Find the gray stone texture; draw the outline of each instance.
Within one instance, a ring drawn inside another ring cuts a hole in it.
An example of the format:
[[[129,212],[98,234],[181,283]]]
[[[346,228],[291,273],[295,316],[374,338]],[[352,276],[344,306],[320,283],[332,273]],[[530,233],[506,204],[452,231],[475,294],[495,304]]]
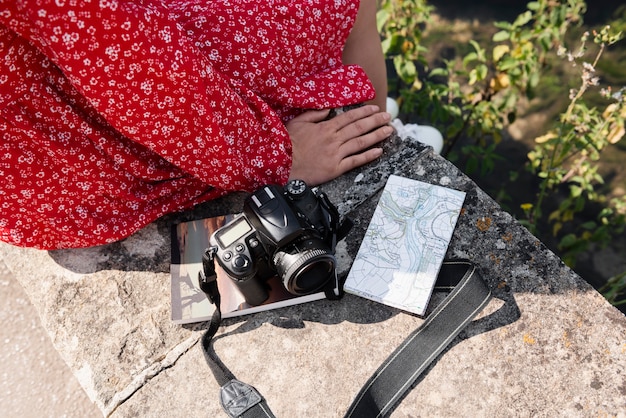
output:
[[[392,414],[396,417],[437,416],[531,416],[535,417],[574,416],[626,416],[626,317],[613,307],[452,164],[416,142],[394,139],[379,162],[348,174],[322,187],[343,213],[355,220],[355,228],[337,248],[341,274],[347,273],[388,175],[393,173],[467,192],[466,200],[448,252],[449,258],[468,258],[476,264],[496,297],[435,362]],[[103,415],[117,417],[208,417],[225,416],[218,403],[218,387],[205,361],[198,342],[207,324],[180,326],[170,322],[170,225],[175,222],[240,211],[244,195],[238,194],[200,206],[191,212],[164,217],[120,243],[86,249],[48,252],[0,245],[0,256],[26,291],[55,347]],[[320,301],[224,321],[214,345],[221,359],[239,379],[257,387],[278,417],[342,417],[355,394],[380,363],[423,321],[419,317],[348,294],[340,301]]]
[[[0,257],[0,344],[0,417],[39,418],[43,415],[58,418],[85,418],[102,416],[100,412],[88,398],[70,370],[52,346],[50,338],[41,325],[39,318],[22,287],[8,270]]]

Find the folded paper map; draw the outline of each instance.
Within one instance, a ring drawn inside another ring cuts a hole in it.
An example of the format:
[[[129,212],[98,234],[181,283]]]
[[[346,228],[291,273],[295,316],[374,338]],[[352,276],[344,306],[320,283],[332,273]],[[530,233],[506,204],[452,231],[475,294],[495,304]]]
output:
[[[458,218],[465,196],[464,192],[393,175],[388,180],[345,283],[345,291],[363,297],[420,315],[424,315]]]

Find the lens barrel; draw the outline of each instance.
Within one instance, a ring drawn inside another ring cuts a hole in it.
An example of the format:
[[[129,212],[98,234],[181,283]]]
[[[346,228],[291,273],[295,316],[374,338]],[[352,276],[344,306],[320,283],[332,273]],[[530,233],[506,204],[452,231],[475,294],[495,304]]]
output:
[[[297,295],[303,295],[313,293],[322,289],[334,276],[335,272],[336,260],[325,243],[320,238],[308,236],[298,239],[295,243],[288,245],[284,248],[276,252],[273,259],[278,276],[282,278],[284,287],[291,293]]]

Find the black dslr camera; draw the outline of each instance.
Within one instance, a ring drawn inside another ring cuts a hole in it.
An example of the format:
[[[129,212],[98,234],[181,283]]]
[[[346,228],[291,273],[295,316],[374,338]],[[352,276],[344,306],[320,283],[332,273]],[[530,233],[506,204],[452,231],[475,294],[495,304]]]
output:
[[[302,180],[291,180],[285,187],[269,185],[258,190],[245,200],[242,213],[227,224],[215,231],[210,238],[210,247],[203,258],[204,276],[200,275],[200,285],[214,303],[214,298],[206,289],[206,282],[215,281],[214,260],[223,268],[244,296],[247,303],[253,306],[259,305],[269,298],[267,280],[276,274],[290,293],[297,295],[311,294],[323,290],[329,295],[330,288],[338,295],[339,286],[336,274],[335,244],[347,234],[351,226],[350,221],[340,221],[338,211],[325,194],[309,187]]]

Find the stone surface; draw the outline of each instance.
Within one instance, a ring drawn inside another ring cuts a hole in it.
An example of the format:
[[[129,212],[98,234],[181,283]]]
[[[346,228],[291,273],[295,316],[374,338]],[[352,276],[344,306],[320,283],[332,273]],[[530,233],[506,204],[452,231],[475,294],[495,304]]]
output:
[[[6,267],[4,261],[0,258],[0,326],[0,417],[40,418],[43,410],[48,417],[82,418],[97,417],[102,414],[87,397],[77,380],[51,344],[50,338],[41,325],[37,314],[21,286]]]
[[[396,409],[392,416],[626,416],[626,318],[604,299],[449,162],[416,143],[395,141],[387,147],[385,157],[375,164],[349,174],[322,187],[341,210],[355,221],[355,227],[338,249],[341,273],[346,274],[388,175],[393,173],[464,191],[468,194],[447,256],[468,258],[476,264],[496,296],[482,314],[446,350]],[[104,416],[223,416],[218,401],[218,386],[205,362],[198,343],[206,324],[179,326],[169,321],[169,227],[172,222],[239,211],[244,195],[240,194],[199,207],[192,212],[166,217],[120,243],[88,249],[46,252],[1,245],[0,254],[33,301],[55,346]],[[423,319],[349,294],[340,301],[321,301],[224,321],[215,344],[218,355],[238,378],[258,388],[278,417],[308,416],[341,417],[360,387],[383,360]]]

